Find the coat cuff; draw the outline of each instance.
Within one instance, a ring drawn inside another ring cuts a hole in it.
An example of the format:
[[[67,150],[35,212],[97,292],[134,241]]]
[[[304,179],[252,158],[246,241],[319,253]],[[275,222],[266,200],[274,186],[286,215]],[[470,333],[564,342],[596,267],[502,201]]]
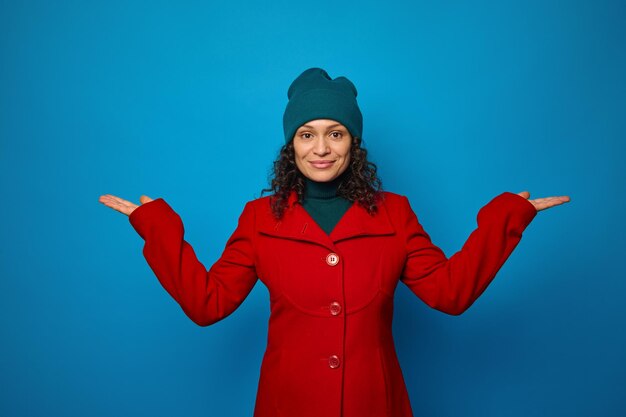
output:
[[[479,211],[477,218],[478,223],[488,222],[503,216],[506,217],[515,231],[521,234],[524,229],[528,226],[537,214],[536,207],[525,198],[517,194],[510,192],[504,192],[493,199]]]
[[[178,216],[169,205],[162,198],[158,198],[147,203],[142,204],[135,209],[129,216],[129,221],[138,234],[145,240],[150,232],[156,224],[162,222],[164,218],[170,217],[173,215]]]

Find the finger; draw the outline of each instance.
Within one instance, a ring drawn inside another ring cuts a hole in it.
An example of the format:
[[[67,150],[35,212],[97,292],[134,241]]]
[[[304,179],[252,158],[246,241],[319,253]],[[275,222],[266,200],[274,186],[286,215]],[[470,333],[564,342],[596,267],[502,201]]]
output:
[[[533,204],[534,204],[538,211],[553,207],[559,205],[563,204],[569,201],[569,199],[567,196],[563,196],[567,198],[556,197],[533,200]]]
[[[133,203],[115,196],[108,194],[100,197],[99,201],[106,206],[122,213],[128,215],[138,206]]]
[[[569,196],[554,196],[550,197],[540,198],[533,200],[539,203],[549,203],[555,201],[563,202],[567,202],[571,200],[570,199]]]
[[[133,208],[133,207],[128,206],[124,205],[114,202],[106,202],[105,205],[121,213],[128,215],[132,212]]]
[[[114,198],[114,196],[108,195],[104,195],[100,197],[99,201],[104,204],[108,206],[116,206],[116,207],[121,205],[119,200]]]
[[[548,196],[550,197],[539,198],[542,199],[569,199],[569,196]]]
[[[130,206],[136,205],[135,204],[129,201],[113,195],[110,195],[110,198],[114,201],[118,202],[120,204]]]
[[[153,201],[153,199],[145,195],[141,195],[143,196],[140,196],[140,203],[143,204]]]
[[[121,209],[125,207],[129,207],[129,206],[128,202],[124,202],[117,199],[113,198],[110,196],[106,197],[101,197],[100,202],[108,206],[109,207],[117,209]]]
[[[517,194],[519,195],[526,199],[529,199],[530,195],[531,194],[527,191],[524,191]]]
[[[100,197],[100,202],[104,203],[113,204],[119,204],[119,200],[115,198],[111,195],[104,195]]]

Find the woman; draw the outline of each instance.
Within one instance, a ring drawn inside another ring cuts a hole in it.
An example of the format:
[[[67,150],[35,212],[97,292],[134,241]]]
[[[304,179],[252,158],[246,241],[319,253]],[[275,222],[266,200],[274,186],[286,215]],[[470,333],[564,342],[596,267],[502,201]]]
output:
[[[567,196],[530,200],[527,192],[516,194],[506,192],[496,197],[478,212],[478,228],[472,232],[462,249],[448,259],[438,247],[433,245],[404,196],[381,191],[375,166],[367,161],[367,152],[361,147],[362,117],[356,99],[357,89],[346,77],[330,78],[322,68],[310,68],[297,77],[289,88],[283,123],[286,143],[274,165],[273,194],[247,203],[222,255],[207,273],[184,238],[183,222],[163,199],[140,198],[141,206],[108,194],[99,198],[102,203],[125,214],[145,242],[144,256],[163,286],[193,321],[204,327],[227,317],[242,303],[259,278],[269,288],[271,307],[267,348],[263,358],[254,415],[258,417],[293,416],[338,416],[349,417],[380,416],[405,417],[413,415],[392,337],[393,295],[400,280],[428,305],[449,314],[461,314],[481,295],[521,238],[522,232],[539,211],[569,201]]]

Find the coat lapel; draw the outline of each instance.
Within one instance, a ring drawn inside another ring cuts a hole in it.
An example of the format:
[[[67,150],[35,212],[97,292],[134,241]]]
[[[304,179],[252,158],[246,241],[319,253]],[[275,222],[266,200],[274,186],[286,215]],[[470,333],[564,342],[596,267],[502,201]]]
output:
[[[357,203],[353,203],[336,225],[328,236],[302,206],[297,203],[297,194],[292,192],[288,201],[288,206],[281,220],[276,220],[271,214],[271,210],[259,226],[259,232],[268,235],[288,239],[304,241],[324,246],[331,250],[335,250],[335,243],[348,239],[361,236],[388,235],[396,233],[383,203],[379,203],[378,212],[373,216],[369,215],[365,209]]]
[[[378,199],[378,212],[371,216],[364,207],[355,202],[346,212],[333,229],[330,234],[330,238],[335,243],[339,241],[361,236],[391,235],[395,233],[395,229],[391,223],[383,200]]]

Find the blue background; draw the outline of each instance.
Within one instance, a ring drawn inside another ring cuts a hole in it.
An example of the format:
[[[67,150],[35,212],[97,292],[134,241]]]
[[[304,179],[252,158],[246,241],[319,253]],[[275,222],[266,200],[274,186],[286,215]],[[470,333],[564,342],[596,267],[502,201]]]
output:
[[[246,201],[259,196],[282,141],[282,121],[288,84],[304,69],[319,65],[333,77],[345,75],[356,84],[364,117],[364,141],[387,189],[408,196],[427,233],[450,257],[475,227],[476,212],[502,191],[531,191],[531,197],[570,195],[572,202],[539,213],[492,285],[464,315],[455,318],[430,309],[400,284],[396,293],[394,333],[415,416],[623,416],[626,404],[625,220],[626,4],[616,1],[337,2],[247,1],[224,2],[46,2],[0,2],[0,212],[2,224],[0,247],[0,416],[251,416],[253,409],[261,360],[265,347],[269,305],[267,289],[259,282],[243,305],[229,318],[205,329],[191,322],[159,284],[141,254],[143,243],[124,216],[98,203],[99,195],[109,193],[138,202],[140,194],[165,198],[185,221],[186,237],[207,267],[218,257]]]

